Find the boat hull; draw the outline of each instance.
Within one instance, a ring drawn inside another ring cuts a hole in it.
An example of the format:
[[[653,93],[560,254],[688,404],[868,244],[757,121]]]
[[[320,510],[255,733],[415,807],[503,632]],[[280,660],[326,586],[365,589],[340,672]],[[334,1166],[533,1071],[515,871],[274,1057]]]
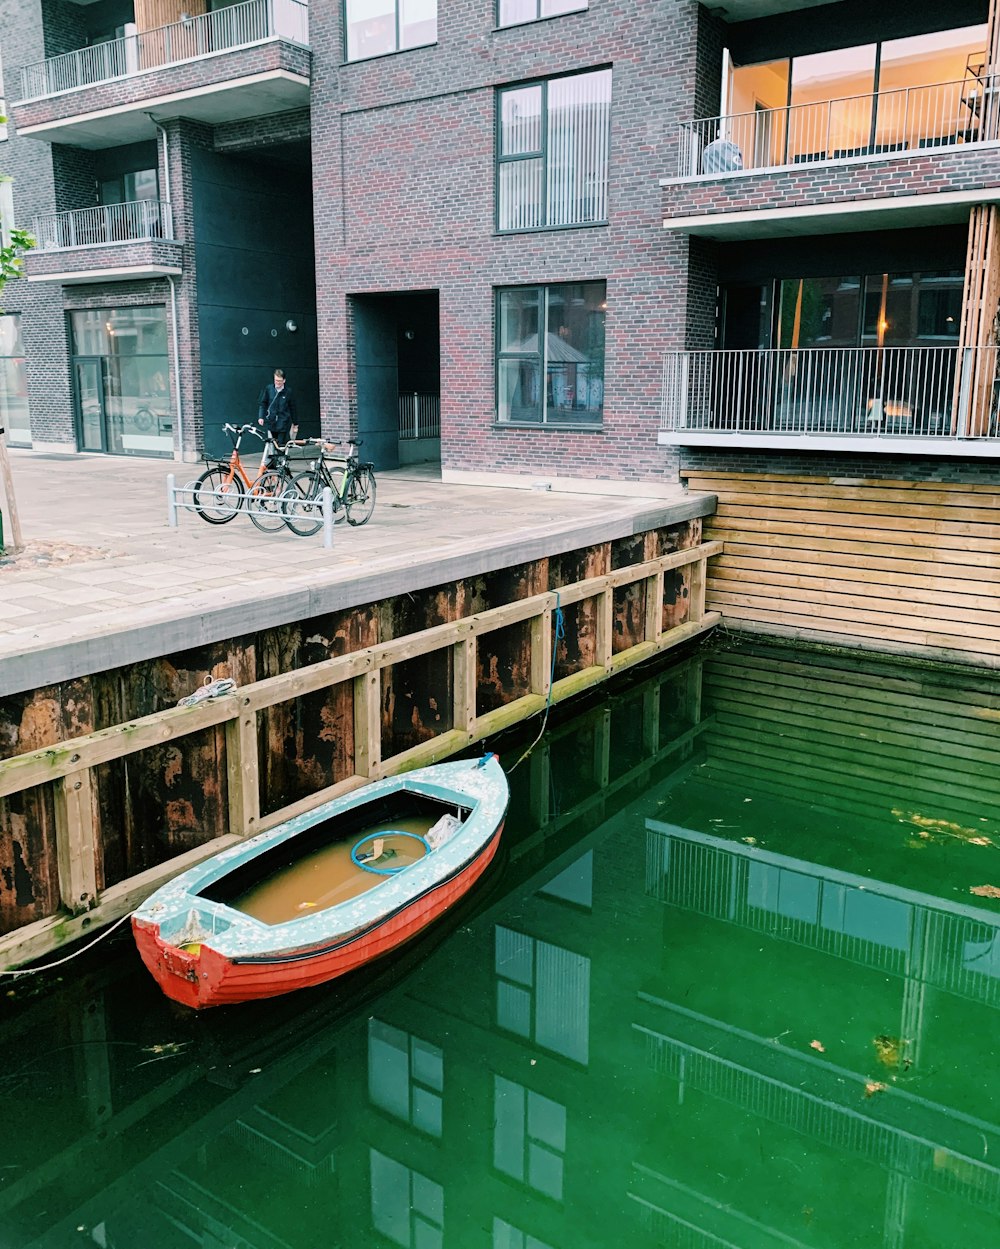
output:
[[[412,939],[465,895],[485,871],[496,853],[503,827],[502,821],[474,859],[455,874],[376,924],[332,948],[323,944],[318,949],[244,960],[229,958],[203,943],[198,954],[188,953],[162,939],[159,925],[137,917],[133,919],[134,938],[144,964],[167,996],[193,1009],[265,999],[330,981],[385,955]]]

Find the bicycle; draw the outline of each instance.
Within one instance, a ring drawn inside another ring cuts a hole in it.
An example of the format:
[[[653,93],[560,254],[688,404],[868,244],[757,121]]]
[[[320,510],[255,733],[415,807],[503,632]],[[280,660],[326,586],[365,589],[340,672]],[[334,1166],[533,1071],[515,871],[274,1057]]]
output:
[[[270,431],[264,434],[251,425],[235,426],[228,423],[223,427],[234,446],[229,460],[212,463],[193,484],[193,498],[195,509],[204,520],[212,524],[225,524],[232,520],[246,503],[246,511],[254,525],[265,532],[273,532],[284,527],[286,523],[282,499],[293,480],[284,450],[276,444]],[[243,436],[250,433],[266,445],[260,469],[255,478],[251,479],[242,462],[239,451]]]
[[[335,515],[343,508],[349,525],[358,526],[365,524],[373,514],[376,496],[376,482],[373,463],[360,463],[357,452],[364,443],[350,439],[346,456],[327,457],[326,453],[335,450],[335,445],[316,439],[294,445],[309,445],[309,441],[320,447],[320,455],[307,469],[295,475],[284,496],[285,522],[294,533],[304,537],[314,534],[322,527],[322,496],[325,486],[331,490]]]

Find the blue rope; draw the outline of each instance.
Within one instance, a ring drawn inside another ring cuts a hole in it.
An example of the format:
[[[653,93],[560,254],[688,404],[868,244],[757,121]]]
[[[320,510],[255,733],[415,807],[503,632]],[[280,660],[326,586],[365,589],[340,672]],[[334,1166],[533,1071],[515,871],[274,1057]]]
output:
[[[564,613],[561,607],[561,600],[559,591],[555,591],[556,603],[553,616],[554,631],[549,682],[547,698],[540,729],[535,739],[509,770],[508,775],[512,773],[516,767],[528,757],[544,734],[550,709],[552,704],[552,695],[558,651],[558,643],[565,639],[566,634]]]

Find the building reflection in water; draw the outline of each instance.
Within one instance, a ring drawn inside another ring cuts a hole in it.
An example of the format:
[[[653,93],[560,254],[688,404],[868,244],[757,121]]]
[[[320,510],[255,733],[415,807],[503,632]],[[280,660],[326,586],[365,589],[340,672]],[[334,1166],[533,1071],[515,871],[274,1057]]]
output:
[[[175,1013],[123,965],[19,1009],[1,1034],[14,1143],[0,1189],[0,1225],[20,1248],[92,1243],[107,1249],[262,1249],[397,1245],[415,1249],[576,1249],[577,1245],[696,1246],[987,1245],[1000,1209],[1000,1132],[995,1121],[996,1014],[1000,999],[1000,914],[967,890],[999,875],[1000,785],[978,764],[999,745],[989,692],[800,657],[750,652],[696,656],[608,697],[549,732],[515,776],[503,859],[466,906],[401,964],[283,1002],[195,1017]]]

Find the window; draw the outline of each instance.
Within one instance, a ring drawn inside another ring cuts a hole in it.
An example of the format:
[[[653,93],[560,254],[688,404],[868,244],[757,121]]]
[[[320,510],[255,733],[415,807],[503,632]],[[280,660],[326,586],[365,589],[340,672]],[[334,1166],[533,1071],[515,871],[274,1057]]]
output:
[[[606,282],[592,282],[579,284],[505,289],[498,292],[497,315],[497,410],[499,422],[552,425],[578,424],[599,425],[603,418]]]
[[[441,1186],[420,1173],[371,1148],[370,1153],[371,1202],[372,1221],[375,1230],[394,1243],[408,1249],[440,1249],[443,1244],[444,1209],[444,1192]]]
[[[437,0],[345,0],[346,56],[348,61],[360,60],[434,43],[437,38]]]
[[[562,1201],[566,1144],[567,1114],[564,1106],[544,1096],[499,1076],[495,1076],[494,1099],[494,1166],[501,1172],[558,1201]]]
[[[544,18],[586,9],[590,0],[499,0],[497,19],[500,27],[535,21]]]
[[[369,1022],[369,1094],[374,1104],[433,1136],[440,1137],[442,1127],[443,1052],[437,1047],[374,1018]]]
[[[168,383],[167,328],[164,306],[95,309],[70,313],[72,331],[81,449],[123,454],[171,455],[173,450],[173,415]]]
[[[760,168],[970,142],[979,139],[986,62],[987,26],[983,24],[731,68],[726,109],[729,116],[726,137],[739,147],[744,168]]]
[[[8,130],[6,120],[7,113],[4,87],[3,82],[2,64],[0,64],[0,120],[0,137],[0,141],[8,139]]]
[[[607,198],[611,92],[611,70],[601,70],[503,90],[498,93],[498,127],[497,218],[500,231],[517,231],[606,222],[608,213]]]
[[[497,977],[497,1018],[500,1027],[554,1052],[586,1065],[589,1053],[589,1019],[590,959],[560,947],[497,925],[495,936],[495,966]]]
[[[4,246],[11,246],[11,233],[15,225],[13,190],[12,182],[9,177],[0,174],[0,237]]]
[[[8,443],[20,445],[30,445],[31,437],[27,385],[25,353],[20,330],[20,317],[16,315],[0,315],[0,427],[5,428]]]

